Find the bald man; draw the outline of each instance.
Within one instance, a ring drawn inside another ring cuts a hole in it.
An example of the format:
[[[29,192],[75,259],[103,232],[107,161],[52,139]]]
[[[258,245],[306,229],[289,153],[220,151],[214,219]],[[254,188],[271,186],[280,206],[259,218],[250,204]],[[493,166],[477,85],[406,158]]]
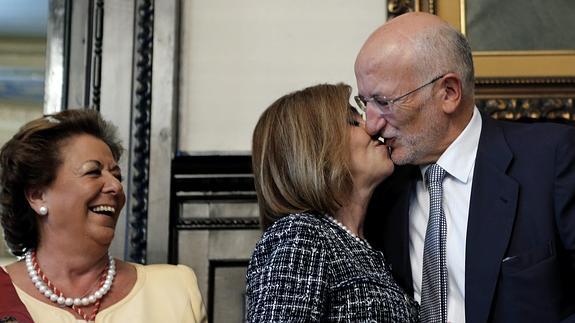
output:
[[[365,226],[366,236],[375,247],[383,250],[397,279],[421,304],[421,321],[478,322],[544,322],[575,321],[575,127],[546,124],[523,124],[491,120],[474,106],[474,73],[470,47],[462,35],[436,16],[423,13],[407,13],[391,20],[379,28],[368,38],[357,57],[355,68],[359,94],[356,100],[367,116],[366,130],[372,135],[383,137],[390,150],[392,159],[397,166],[395,173],[374,193]],[[431,179],[440,178],[438,192]]]

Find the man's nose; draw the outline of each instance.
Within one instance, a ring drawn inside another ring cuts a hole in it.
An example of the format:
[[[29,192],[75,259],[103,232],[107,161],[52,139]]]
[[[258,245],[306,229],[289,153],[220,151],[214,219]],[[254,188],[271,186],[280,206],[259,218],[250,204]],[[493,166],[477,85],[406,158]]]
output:
[[[380,110],[374,107],[373,108],[373,104],[368,104],[366,111],[366,131],[372,136],[379,134],[386,125],[386,121],[381,114]]]

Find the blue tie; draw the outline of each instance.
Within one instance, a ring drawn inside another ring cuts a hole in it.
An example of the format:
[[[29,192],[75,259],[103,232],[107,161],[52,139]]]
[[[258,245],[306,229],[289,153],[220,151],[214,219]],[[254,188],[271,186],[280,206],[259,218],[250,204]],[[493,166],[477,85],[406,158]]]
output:
[[[430,213],[425,237],[423,259],[422,289],[421,296],[421,322],[425,323],[432,322],[447,322],[447,283],[446,245],[447,227],[446,218],[442,206],[442,195],[443,193],[442,182],[446,172],[438,164],[432,164],[427,170],[425,174],[426,182],[430,196]]]

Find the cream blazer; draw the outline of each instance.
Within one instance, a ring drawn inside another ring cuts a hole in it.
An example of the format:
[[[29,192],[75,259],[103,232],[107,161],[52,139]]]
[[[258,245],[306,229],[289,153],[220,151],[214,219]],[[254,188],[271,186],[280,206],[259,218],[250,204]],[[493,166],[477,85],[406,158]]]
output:
[[[100,311],[95,318],[95,323],[130,322],[136,323],[159,322],[206,323],[207,319],[205,308],[199,291],[195,274],[189,267],[182,265],[146,265],[133,264],[137,270],[137,280],[131,291],[126,297],[115,304]],[[16,286],[16,291],[36,323],[71,323],[86,322],[77,319],[69,312],[59,308],[39,301],[24,292]]]

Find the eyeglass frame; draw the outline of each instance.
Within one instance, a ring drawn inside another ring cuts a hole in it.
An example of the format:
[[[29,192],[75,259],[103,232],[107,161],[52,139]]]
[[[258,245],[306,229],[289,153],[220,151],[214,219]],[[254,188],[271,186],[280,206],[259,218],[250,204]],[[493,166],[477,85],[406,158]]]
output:
[[[402,99],[431,84],[432,84],[447,75],[447,73],[441,75],[434,78],[428,82],[418,87],[417,88],[395,98],[389,99],[384,96],[379,98],[377,95],[365,98],[360,95],[354,96],[354,99],[358,106],[360,110],[362,110],[364,114],[363,116],[364,118],[367,111],[367,104],[370,102],[374,102],[376,106],[381,112],[383,114],[387,114],[391,113],[391,109],[394,104]],[[385,108],[388,111],[384,111]]]

